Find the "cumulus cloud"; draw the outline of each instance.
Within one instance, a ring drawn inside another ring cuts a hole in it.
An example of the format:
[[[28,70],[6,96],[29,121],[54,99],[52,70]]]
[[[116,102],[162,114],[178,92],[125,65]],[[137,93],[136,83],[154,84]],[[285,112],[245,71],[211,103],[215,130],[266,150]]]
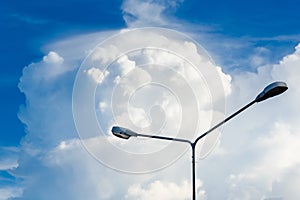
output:
[[[236,108],[236,104],[241,104],[258,92],[265,84],[275,79],[285,80],[289,85],[289,90],[284,97],[279,97],[267,103],[262,107],[246,114],[224,130],[226,134],[223,138],[229,138],[220,143],[218,149],[223,150],[221,154],[216,153],[201,162],[198,170],[212,175],[215,171],[212,162],[219,162],[223,170],[218,172],[218,176],[214,176],[214,182],[222,182],[229,185],[223,188],[214,186],[210,180],[210,175],[199,175],[203,184],[199,184],[203,190],[199,195],[203,193],[205,198],[216,199],[223,197],[230,199],[237,199],[242,198],[247,199],[279,197],[288,198],[288,193],[292,191],[297,198],[297,191],[285,183],[289,181],[296,182],[298,180],[289,173],[297,173],[296,169],[299,164],[299,160],[294,152],[298,150],[298,120],[295,108],[299,99],[298,90],[295,86],[299,60],[298,49],[297,45],[295,53],[284,57],[279,64],[262,66],[257,74],[253,73],[224,75],[226,81],[230,81],[232,76],[232,84],[228,82],[229,100],[238,95],[233,104],[229,104],[229,110]],[[54,190],[58,190],[63,185],[68,185],[69,190],[64,187],[64,198],[82,199],[80,195],[73,193],[78,190],[89,192],[91,198],[108,199],[119,197],[147,199],[156,189],[160,184],[161,192],[172,190],[174,195],[180,189],[185,188],[184,192],[180,193],[182,198],[188,198],[189,184],[185,181],[164,182],[158,181],[150,183],[143,182],[139,184],[127,177],[123,177],[124,183],[119,186],[120,190],[116,195],[111,177],[118,177],[123,176],[100,165],[83,149],[78,139],[70,139],[76,138],[74,125],[72,121],[70,105],[71,95],[66,99],[69,93],[61,93],[57,91],[65,88],[61,86],[53,93],[47,93],[43,98],[30,90],[39,91],[45,91],[52,84],[57,84],[46,79],[41,83],[47,83],[23,90],[29,101],[35,102],[34,106],[29,104],[20,112],[20,117],[27,125],[28,133],[23,143],[24,152],[14,173],[15,175],[28,177],[24,185],[23,199],[34,198],[36,187],[42,190],[39,197],[45,199],[45,195]],[[25,76],[35,77],[39,71],[33,70],[31,74],[24,73],[20,88],[27,84],[24,80],[31,80]],[[279,110],[269,109],[276,103],[282,105],[286,102],[285,107]],[[168,111],[167,106],[171,101],[167,99],[162,99],[162,105]],[[99,101],[99,109],[107,110],[107,104]],[[50,120],[52,124],[52,129],[47,128],[40,132],[40,127],[45,127]],[[62,74],[57,74],[56,81],[63,81],[66,76]],[[285,109],[293,119],[287,119],[282,116]],[[41,189],[40,181],[47,182],[47,189]],[[256,123],[251,124],[249,129],[249,122],[250,118],[257,118]],[[77,179],[85,182],[86,187],[82,188],[82,184],[77,183]],[[33,163],[37,166],[34,173],[30,169]],[[146,101],[136,96],[136,103]],[[155,59],[153,52],[149,53],[149,59]],[[256,138],[250,142],[246,142],[250,136]],[[30,178],[35,176],[44,177],[37,180]],[[93,179],[95,170],[100,175]],[[279,190],[277,186],[285,184],[284,188]],[[29,66],[37,69],[37,63]],[[67,90],[72,90],[72,84],[69,84]],[[174,173],[178,173],[179,169],[175,166]],[[256,80],[262,80],[259,83],[252,84]],[[148,176],[144,176],[142,180],[147,180]],[[69,123],[65,123],[67,118],[70,118]],[[73,73],[66,69],[65,73]],[[236,163],[240,163],[232,167],[232,163]],[[38,66],[43,68],[43,62]],[[145,147],[145,141],[140,144]],[[132,63],[127,56],[128,63]],[[49,110],[56,111],[49,114]],[[251,133],[255,129],[258,133]],[[39,145],[49,143],[45,146],[39,146]],[[50,200],[55,194],[49,196]],[[246,155],[252,155],[245,159]],[[184,162],[189,163],[187,158]],[[36,116],[37,110],[40,114]]]
[[[45,56],[44,55],[43,60],[45,63],[54,64],[62,64],[64,60],[63,58],[59,56],[56,52],[50,51],[47,56]]]
[[[150,183],[147,188],[143,188],[140,184],[137,184],[130,186],[126,195],[126,199],[134,199],[149,200],[156,199],[175,200],[179,200],[190,199],[191,197],[191,185],[186,181],[182,182],[179,186],[175,183],[171,182],[153,181],[155,182]],[[197,199],[202,200],[206,199],[205,192],[206,191],[201,188],[202,187],[202,183],[198,179],[197,182]]]
[[[101,84],[105,78],[109,73],[109,72],[105,70],[103,73],[100,69],[93,67],[89,69],[85,72],[90,76],[91,76],[94,81],[99,84]]]
[[[48,54],[43,57],[43,60],[38,63],[33,63],[23,69],[23,74],[27,74],[30,76],[34,74],[36,76],[32,77],[36,82],[40,82],[42,80],[51,80],[56,77],[65,73],[66,72],[74,70],[75,66],[70,65],[68,66],[64,66],[64,58],[61,57],[57,52],[51,51]],[[21,79],[24,79],[28,77],[26,75],[21,77]],[[26,82],[25,79],[24,82]]]
[[[125,177],[117,192],[113,186],[121,175],[102,166],[82,147],[75,129],[72,114],[72,95],[74,76],[78,66],[74,66],[75,61],[63,53],[68,50],[59,46],[56,50],[50,52],[39,62],[31,64],[25,68],[19,86],[20,90],[26,95],[27,102],[20,110],[19,117],[26,126],[27,135],[22,141],[18,164],[13,171],[14,176],[21,177],[25,180],[20,183],[24,191],[21,199],[53,199],[58,194],[65,199],[78,199],[87,198],[81,195],[89,193],[88,199],[102,199],[123,198],[129,186],[134,184],[136,179]],[[100,53],[102,49],[96,49],[94,54],[90,54],[91,61],[87,62],[88,68],[81,74],[97,85],[96,96],[96,107],[103,113],[99,115],[101,119],[101,123],[106,120],[103,116],[107,116],[108,102],[105,98],[107,93],[118,89],[111,88],[108,82],[114,83],[116,75],[120,75],[120,82],[116,83],[120,91],[117,95],[115,105],[120,107],[114,118],[121,123],[133,123],[139,126],[150,126],[152,130],[159,131],[162,124],[157,122],[167,120],[168,124],[164,129],[169,129],[169,133],[176,134],[181,110],[173,93],[179,91],[184,99],[183,106],[188,106],[187,114],[191,114],[190,110],[195,110],[192,106],[190,99],[185,90],[185,80],[191,80],[189,87],[205,91],[203,80],[197,80],[197,70],[192,67],[185,61],[174,54],[159,50],[161,54],[150,49],[144,48],[114,61],[110,55],[105,56]],[[215,67],[200,51],[200,54],[194,44],[149,33],[149,37],[155,42],[175,49],[183,46],[185,49],[180,48],[180,52],[186,52],[200,63],[207,63],[208,67]],[[107,154],[109,147],[98,145],[97,140],[101,139],[101,135],[96,137],[88,138],[81,138],[94,148],[106,154],[107,158],[113,160],[134,165],[125,160]],[[131,142],[133,150],[141,149],[140,153],[150,153],[158,144],[158,149],[163,148],[165,144],[149,142],[148,146],[141,142]],[[162,82],[173,90],[165,88],[156,83],[144,88],[143,84],[151,81]],[[124,95],[129,98],[132,105],[128,107],[119,100]],[[194,98],[203,106],[209,103],[208,99]],[[106,133],[112,124],[111,120],[107,120],[104,131]],[[152,166],[155,162],[150,162],[140,163],[141,169],[146,166]],[[226,81],[230,82],[227,76],[219,70],[217,74],[224,77]],[[141,86],[141,91],[132,96],[132,92],[136,90],[136,86]],[[172,186],[179,188],[175,180],[170,186],[167,182],[166,189]],[[115,145],[122,145],[118,148],[126,149],[126,145],[114,141]],[[92,64],[98,64],[105,66],[104,70]],[[132,36],[132,40],[125,40],[129,44],[137,38]],[[116,56],[120,51],[116,47],[110,46],[116,50]],[[110,67],[105,65],[110,62],[114,62]],[[209,94],[203,93],[204,97],[209,98]],[[132,115],[123,117],[124,112]],[[89,48],[79,50],[88,52]],[[80,96],[85,96],[83,89]],[[90,133],[95,130],[90,126]],[[199,118],[196,112],[194,119]],[[204,110],[203,115],[210,112]],[[61,52],[64,57],[55,52]],[[34,193],[39,188],[39,194]],[[163,68],[170,65],[172,68]],[[87,105],[80,106],[85,109]],[[189,128],[187,123],[185,130]],[[164,78],[168,76],[169,80]],[[147,176],[142,179],[146,180]],[[87,122],[91,119],[87,118]]]
[[[117,62],[119,65],[121,69],[121,74],[124,76],[125,75],[135,68],[135,61],[130,60],[129,61],[128,56],[124,55],[122,57],[117,60]]]

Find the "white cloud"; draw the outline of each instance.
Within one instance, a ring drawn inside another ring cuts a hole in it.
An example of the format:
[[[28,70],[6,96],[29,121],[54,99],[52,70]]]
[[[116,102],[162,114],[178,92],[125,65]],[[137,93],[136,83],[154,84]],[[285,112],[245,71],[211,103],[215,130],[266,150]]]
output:
[[[94,81],[99,84],[101,84],[104,80],[109,74],[109,73],[106,69],[104,72],[97,68],[93,67],[89,69],[85,72],[90,76],[91,76]]]
[[[170,21],[171,16],[166,16],[166,12],[171,10],[175,11],[179,5],[184,1],[182,0],[148,0],[144,1],[136,0],[125,0],[122,5],[123,17],[125,21],[127,26],[131,28],[135,27],[156,26],[166,26],[170,27],[173,26],[177,26],[174,18]]]
[[[158,180],[151,183],[145,188],[144,188],[139,184],[137,184],[130,186],[126,195],[126,199],[152,200],[155,199],[174,200],[178,200],[191,199],[191,185],[186,181],[183,182],[179,185],[175,184],[177,183],[161,181]],[[197,180],[197,199],[202,200],[206,199],[206,195],[205,190],[202,189],[202,184],[200,180]]]
[[[293,167],[288,169],[289,170],[285,170],[279,180],[274,183],[273,184],[272,190],[273,196],[283,197],[281,198],[284,199],[295,200],[300,198],[299,186],[300,182],[300,176],[299,165],[294,165]]]
[[[162,17],[162,13],[165,9],[166,8],[162,5],[148,1],[127,0],[122,4],[122,9],[124,13],[124,17],[123,17],[126,23],[130,28],[130,26],[134,26],[149,25],[162,25],[166,23],[164,19]]]
[[[218,199],[225,196],[231,199],[241,198],[248,199],[277,196],[286,196],[287,191],[293,191],[297,195],[293,188],[288,186],[277,192],[274,183],[283,184],[291,178],[288,172],[300,163],[296,155],[292,153],[298,150],[297,122],[295,105],[300,101],[296,86],[299,57],[297,47],[296,53],[286,56],[278,65],[267,65],[260,68],[257,74],[253,73],[227,75],[221,72],[221,68],[217,68],[230,100],[234,105],[229,104],[229,111],[238,106],[261,90],[264,84],[276,79],[287,81],[290,88],[284,97],[280,97],[276,102],[285,107],[292,118],[286,119],[282,117],[283,107],[279,110],[269,108],[275,103],[271,100],[262,107],[245,115],[238,120],[231,122],[232,126],[228,126],[224,139],[229,138],[219,144],[218,149],[225,153],[216,153],[202,161],[197,171],[201,171],[205,174],[211,174],[215,172],[212,162],[216,162],[224,168],[218,170],[218,175],[211,181],[209,175],[199,174],[203,183],[203,190],[208,199]],[[20,85],[26,95],[29,104],[20,112],[20,118],[26,123],[28,133],[21,147],[26,149],[21,157],[18,168],[13,173],[19,176],[28,176],[29,184],[24,184],[24,199],[34,198],[36,187],[41,187],[40,182],[47,182],[46,188],[40,188],[39,198],[44,198],[48,192],[57,190],[63,184],[68,186],[64,191],[64,198],[80,199],[81,195],[73,191],[88,191],[91,198],[107,199],[121,197],[147,199],[149,194],[153,193],[160,184],[162,195],[171,189],[175,195],[179,188],[187,188],[178,197],[189,198],[189,186],[177,180],[173,182],[162,182],[159,175],[158,182],[147,184],[147,175],[143,180],[140,185],[133,179],[123,177],[126,181],[119,186],[120,191],[115,194],[113,176],[117,181],[121,175],[108,170],[89,157],[76,140],[71,140],[76,136],[70,108],[70,96],[66,98],[69,94],[62,91],[72,91],[72,85],[57,84],[66,81],[62,75],[56,75],[56,83],[40,79],[43,84],[26,87],[26,85],[30,86],[40,77],[45,77],[48,71],[40,71],[39,67],[44,68],[44,62],[28,66],[27,72],[23,74]],[[152,74],[141,68],[133,57],[127,57],[123,62],[117,62],[120,74],[129,77],[125,79],[121,75],[119,84],[129,95],[136,84],[146,82],[152,79]],[[165,111],[166,117],[174,118],[171,111],[176,109],[176,101],[167,93],[161,100],[161,106]],[[160,56],[164,56],[164,65],[173,65],[177,60],[169,54],[160,54],[156,56],[155,52],[144,52],[148,60],[155,64],[155,59],[161,60]],[[134,98],[134,104],[152,102],[151,96],[157,99],[157,94],[153,93],[145,98],[141,95]],[[131,145],[135,143],[130,151],[142,148],[147,152],[145,141],[126,141]],[[189,77],[194,77],[193,71],[189,72],[183,67],[185,63],[177,59],[182,66],[177,66],[179,71]],[[131,70],[126,73],[119,65],[128,62]],[[229,183],[228,187],[214,187],[214,182],[225,182]],[[107,111],[108,107],[104,101],[99,101],[99,108]],[[51,93],[47,92],[48,88],[52,88],[51,84],[61,85]],[[253,128],[249,128],[249,121],[252,117],[256,119]],[[172,173],[177,173],[181,171],[175,162]],[[248,135],[255,138],[251,143],[247,142]],[[270,133],[261,135],[252,133],[253,129],[261,133]],[[28,173],[33,164],[36,165],[34,172]],[[85,183],[86,187],[76,184],[77,180]],[[35,91],[42,91],[47,95],[41,96]],[[129,78],[131,73],[138,73],[140,75]],[[62,176],[64,181],[59,184],[55,184]],[[123,143],[120,148],[126,148],[127,143]],[[281,121],[272,123],[272,118]],[[66,74],[72,71],[62,69]],[[243,158],[251,153],[251,158]],[[142,119],[149,117],[144,113]],[[36,176],[44,178],[34,180]],[[173,124],[179,120],[169,121]],[[157,117],[161,115],[158,109]],[[68,69],[67,65],[60,65]],[[135,111],[140,107],[133,107]],[[51,128],[47,125],[51,121]],[[187,159],[181,162],[188,163]],[[86,163],[84,166],[77,163]],[[95,170],[99,176],[94,175]],[[155,114],[150,117],[155,119]],[[237,163],[232,168],[232,163]],[[154,145],[149,151],[153,151]],[[54,194],[48,198],[54,198]],[[64,60],[65,64],[70,61]],[[190,78],[197,83],[196,79]],[[152,145],[151,141],[146,142]],[[165,179],[172,176],[168,175]],[[70,169],[74,169],[74,173]]]
[[[51,51],[48,53],[49,54],[43,57],[43,61],[46,63],[53,64],[62,64],[64,60],[63,58],[59,56],[56,52]]]
[[[218,72],[222,82],[222,84],[224,88],[223,87],[226,96],[230,95],[231,91],[231,83],[232,77],[228,74],[226,74],[223,72],[221,67],[217,66],[216,68]]]
[[[103,112],[106,110],[108,106],[106,102],[99,102],[99,107],[102,113]]]
[[[129,106],[128,110],[130,118],[130,119],[134,125],[135,124],[136,126],[144,128],[149,126],[151,123],[144,110],[145,109],[140,108],[132,107],[134,106]]]
[[[13,169],[17,167],[18,167],[18,154],[19,152],[17,148],[15,147],[0,147],[0,171],[3,170],[8,170]]]
[[[250,65],[254,67],[261,66],[265,64],[269,63],[269,59],[268,58],[270,57],[271,51],[268,49],[264,47],[257,47],[256,49],[255,47],[255,52],[253,56],[250,59]]]
[[[67,47],[63,47],[60,42],[58,50],[52,46],[56,52],[60,52],[63,57],[53,51],[47,54],[41,62],[31,64],[25,68],[19,86],[26,96],[27,102],[20,110],[19,117],[26,126],[27,135],[22,141],[18,166],[13,172],[14,176],[25,177],[21,184],[24,188],[23,199],[54,199],[57,195],[65,199],[82,199],[84,194],[89,194],[88,199],[122,199],[126,193],[128,186],[136,183],[139,178],[125,177],[117,192],[113,186],[118,183],[119,176],[124,176],[105,168],[96,161],[84,150],[79,141],[76,132],[72,114],[72,96],[75,62],[72,57],[63,53],[69,52]],[[116,101],[114,105],[120,106],[120,112],[115,113],[115,118],[119,122],[130,124],[130,117],[122,115],[128,111],[127,101],[123,105],[121,96],[131,97],[133,110],[128,112],[139,111],[142,115],[133,114],[134,117],[141,116],[137,119],[137,124],[141,123],[139,119],[147,119],[148,126],[151,120],[151,129],[158,131],[163,131],[161,122],[168,121],[164,129],[169,130],[170,135],[176,134],[179,126],[181,109],[175,94],[179,92],[183,99],[182,104],[187,107],[186,115],[195,110],[186,90],[184,80],[191,81],[190,86],[205,92],[203,82],[195,78],[197,71],[172,53],[158,53],[141,48],[141,50],[115,60],[114,64],[105,70],[97,66],[87,69],[83,75],[88,75],[97,83],[103,83],[104,79],[113,82],[113,77],[121,76],[117,85],[121,93],[116,92]],[[178,48],[182,53],[189,52],[200,62],[208,62],[202,56],[201,52],[197,56],[197,50],[193,44],[170,38],[166,38],[150,33],[148,39],[151,38],[158,43],[162,40],[165,47]],[[105,98],[107,92],[117,90],[114,85],[98,84],[99,93],[95,93],[98,107],[106,114],[110,109],[105,102],[110,102]],[[142,154],[157,151],[168,143],[163,144],[158,142],[137,142],[136,144],[131,140],[132,145],[130,151],[138,151]],[[114,156],[109,147],[99,145],[96,149],[102,150],[106,157],[120,163],[125,162],[125,165],[134,165],[136,164]],[[114,58],[109,56],[95,59],[94,54],[91,54],[92,64],[112,62]],[[163,85],[168,85],[168,88],[155,84],[148,87],[142,85],[151,81],[163,81]],[[184,130],[188,130],[193,120],[198,118],[197,113],[185,125]],[[140,163],[141,169],[146,166],[155,166],[155,161]],[[136,40],[136,36],[120,45],[127,46]],[[108,121],[104,131],[112,126],[109,119],[103,117],[101,121]],[[178,189],[182,185],[176,186],[179,180],[174,180],[174,187]],[[154,67],[159,61],[163,62],[161,67]],[[99,136],[97,132],[91,127],[90,132]],[[151,65],[146,66],[142,64],[151,60]],[[156,157],[157,161],[162,161],[163,157]],[[200,100],[201,105],[209,102]],[[136,90],[137,86],[141,86],[141,90]],[[147,182],[147,175],[142,179]],[[200,95],[210,96],[204,92]],[[90,142],[92,146],[99,144]],[[228,76],[219,71],[220,75]],[[164,68],[169,65],[173,68]],[[136,96],[131,95],[137,91]],[[40,192],[36,194],[37,187]],[[180,65],[175,65],[177,60]],[[86,118],[86,123],[91,119]],[[225,77],[225,81],[231,81]],[[110,70],[109,74],[104,72]],[[166,189],[171,185],[167,184]],[[72,45],[68,45],[72,50]],[[82,107],[86,110],[86,105]],[[203,111],[201,115],[206,115]],[[205,122],[209,122],[209,117]],[[208,63],[210,67],[214,66]]]
[[[92,60],[95,61],[100,61],[102,63],[106,63],[111,62],[111,60],[115,58],[119,53],[119,51],[117,47],[113,45],[109,45],[109,46],[104,49],[104,48],[99,47],[94,50],[93,51],[91,57]]]
[[[20,78],[22,82],[22,79],[29,78],[29,76],[32,76],[30,81],[36,81],[37,83],[41,81],[48,81],[52,80],[65,73],[74,70],[76,66],[71,65],[68,63],[64,63],[64,58],[62,57],[57,53],[51,50],[48,54],[43,57],[43,60],[38,63],[33,63],[23,69],[23,74],[25,75]],[[27,74],[29,75],[27,77],[26,74]],[[26,82],[26,80],[23,81]]]
[[[18,163],[16,159],[8,158],[4,159],[1,159],[0,162],[0,170],[6,170],[13,169],[17,167],[18,167]]]
[[[22,196],[23,190],[20,188],[10,187],[6,187],[4,188],[0,188],[0,200],[8,200],[13,198],[17,198]]]
[[[121,74],[124,76],[125,75],[135,68],[135,61],[133,61],[129,60],[127,56],[125,55],[121,56],[117,61],[117,62],[119,65],[121,69]]]
[[[299,165],[300,160],[295,152],[299,151],[299,142],[300,138],[299,131],[299,117],[297,117],[297,103],[300,99],[299,90],[295,85],[299,80],[297,76],[299,70],[300,58],[298,49],[299,45],[295,48],[295,52],[289,55],[285,56],[279,64],[263,66],[259,69],[257,74],[251,73],[246,73],[233,76],[233,79],[238,80],[239,90],[247,90],[248,96],[240,92],[242,99],[251,99],[250,96],[255,97],[253,86],[257,87],[255,80],[259,80],[261,85],[268,83],[275,80],[282,80],[288,82],[289,90],[281,96],[267,100],[269,102],[263,102],[255,106],[260,107],[245,115],[237,120],[232,122],[233,123],[225,137],[229,137],[228,140],[237,141],[230,143],[235,143],[237,148],[232,148],[232,144],[228,143],[231,147],[222,146],[227,150],[232,149],[225,155],[230,157],[234,160],[239,160],[239,164],[235,166],[235,174],[230,176],[229,180],[230,188],[230,198],[245,199],[251,199],[275,197],[286,199],[292,199],[298,196],[299,192],[293,189],[293,184],[285,184],[284,191],[280,188],[288,181],[288,177],[291,178],[289,182],[295,181],[286,174],[297,173],[294,169]],[[235,92],[233,98],[239,94]],[[244,126],[253,127],[245,129]],[[289,195],[286,191],[292,192]]]

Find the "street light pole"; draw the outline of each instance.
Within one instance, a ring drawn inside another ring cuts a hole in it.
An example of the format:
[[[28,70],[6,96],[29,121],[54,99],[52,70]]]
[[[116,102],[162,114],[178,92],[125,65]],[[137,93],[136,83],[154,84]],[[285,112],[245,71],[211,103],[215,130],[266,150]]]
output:
[[[200,140],[205,136],[225,123],[243,111],[248,108],[255,103],[256,103],[256,100],[254,100],[231,115],[204,133],[197,138],[196,139],[192,144],[191,142],[192,152],[192,172],[193,194],[193,200],[196,200],[196,189],[195,166],[195,148],[199,140]]]
[[[196,178],[195,163],[195,149],[196,143],[192,143],[191,145],[192,149],[192,184],[193,182],[192,189],[192,194],[193,192],[192,196],[193,200],[196,200]]]
[[[207,131],[196,138],[194,142],[192,142],[186,139],[176,138],[161,136],[143,134],[137,133],[128,129],[116,126],[112,127],[112,132],[114,135],[123,139],[128,139],[132,136],[137,137],[144,137],[163,140],[171,140],[173,141],[186,143],[190,144],[190,145],[192,149],[192,185],[193,183],[192,190],[192,200],[196,200],[196,182],[195,159],[195,148],[199,140],[200,140],[208,134],[216,129],[234,117],[254,104],[265,100],[274,96],[276,96],[284,92],[288,89],[287,84],[283,82],[275,82],[265,87],[265,88],[255,99],[234,113],[229,116],[225,119],[217,124]]]

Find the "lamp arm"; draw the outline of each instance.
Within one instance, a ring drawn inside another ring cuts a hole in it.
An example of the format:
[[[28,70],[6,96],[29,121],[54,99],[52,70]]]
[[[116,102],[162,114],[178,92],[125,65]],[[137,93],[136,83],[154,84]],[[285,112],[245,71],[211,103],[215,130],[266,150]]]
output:
[[[169,140],[178,142],[189,143],[191,146],[192,142],[186,139],[176,138],[161,136],[154,135],[140,134],[139,133],[135,136],[139,137],[143,137],[156,139],[165,140]]]
[[[194,145],[196,145],[198,141],[211,132],[231,119],[246,109],[253,105],[253,104],[257,102],[256,98],[255,100],[254,100],[243,107],[231,115],[227,117],[227,118],[220,122],[210,129],[201,135],[195,140]]]

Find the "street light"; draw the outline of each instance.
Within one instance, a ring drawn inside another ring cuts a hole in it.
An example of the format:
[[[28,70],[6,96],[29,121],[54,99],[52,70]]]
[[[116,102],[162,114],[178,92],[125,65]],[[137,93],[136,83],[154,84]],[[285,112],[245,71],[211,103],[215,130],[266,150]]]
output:
[[[195,148],[198,141],[211,132],[231,119],[255,103],[257,103],[278,95],[284,92],[288,89],[287,84],[284,82],[279,82],[279,81],[270,84],[266,87],[264,89],[254,100],[243,107],[222,121],[217,124],[207,131],[198,137],[196,139],[194,142],[184,139],[167,137],[163,136],[150,135],[142,134],[137,133],[128,129],[116,126],[112,127],[112,132],[114,135],[123,139],[128,139],[132,136],[137,137],[144,137],[165,140],[170,140],[180,142],[189,143],[192,148],[192,170],[193,196],[193,200],[197,199],[196,198],[195,171]]]

